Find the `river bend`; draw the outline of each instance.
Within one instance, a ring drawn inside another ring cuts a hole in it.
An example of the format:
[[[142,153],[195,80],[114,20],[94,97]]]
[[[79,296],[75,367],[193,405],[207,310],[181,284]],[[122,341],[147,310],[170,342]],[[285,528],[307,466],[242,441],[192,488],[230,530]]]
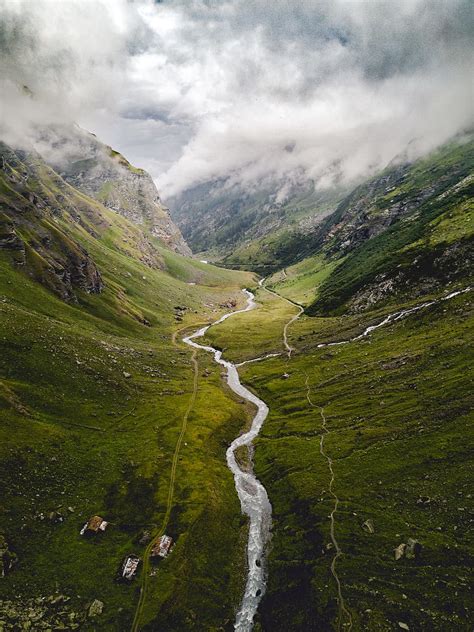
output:
[[[266,587],[266,576],[264,560],[265,549],[270,537],[271,519],[271,507],[266,490],[252,471],[243,471],[236,462],[235,451],[242,446],[249,446],[259,433],[269,411],[268,406],[241,383],[236,365],[222,358],[222,352],[212,347],[197,343],[196,339],[203,337],[210,327],[214,327],[233,315],[251,310],[256,307],[253,294],[247,290],[243,290],[247,297],[247,306],[243,309],[226,314],[214,323],[204,327],[187,337],[183,338],[183,342],[193,347],[213,354],[215,362],[227,370],[227,382],[232,391],[242,398],[254,404],[257,410],[249,430],[235,439],[228,448],[226,454],[227,463],[234,476],[235,484],[243,513],[249,517],[249,532],[247,548],[248,572],[245,590],[241,605],[236,618],[234,629],[238,632],[250,632],[253,627],[253,619]]]

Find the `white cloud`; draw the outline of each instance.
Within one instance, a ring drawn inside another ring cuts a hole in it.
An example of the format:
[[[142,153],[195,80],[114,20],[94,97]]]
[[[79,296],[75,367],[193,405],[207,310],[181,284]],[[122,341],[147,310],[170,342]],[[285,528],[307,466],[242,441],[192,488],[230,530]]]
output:
[[[288,3],[283,0],[183,1],[68,0],[64,2],[9,0],[0,5],[7,25],[20,25],[21,46],[11,48],[1,67],[11,99],[7,98],[2,123],[18,136],[32,124],[73,118],[153,174],[165,198],[205,180],[224,177],[250,185],[263,178],[298,172],[327,185],[334,177],[357,179],[408,150],[414,155],[424,153],[472,123],[472,86],[469,73],[472,62],[471,7],[467,0],[417,0],[377,2],[311,1]],[[19,88],[26,83],[36,95],[33,100],[26,98]]]

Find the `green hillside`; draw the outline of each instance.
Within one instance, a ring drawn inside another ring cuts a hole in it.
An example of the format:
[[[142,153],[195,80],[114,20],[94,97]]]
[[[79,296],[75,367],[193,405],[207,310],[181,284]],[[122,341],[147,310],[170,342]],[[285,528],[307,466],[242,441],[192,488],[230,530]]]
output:
[[[146,546],[138,542],[148,530],[153,535],[166,513],[172,460],[193,389],[194,370],[189,349],[179,344],[180,329],[218,317],[230,299],[241,301],[240,288],[251,281],[251,275],[217,269],[171,252],[120,216],[65,183],[37,157],[3,151],[8,160],[2,175],[2,247],[0,251],[0,463],[2,487],[0,530],[10,552],[19,560],[0,582],[1,621],[21,621],[24,612],[45,610],[35,630],[64,625],[68,628],[124,630],[132,623],[141,578],[130,586],[115,582],[120,562],[126,553],[142,554]],[[232,479],[225,463],[225,447],[239,432],[245,420],[245,410],[221,388],[219,373],[208,359],[200,359],[197,376],[199,391],[177,459],[177,470],[168,529],[177,543],[172,557],[163,564],[153,581],[143,620],[159,616],[193,618],[204,603],[209,629],[227,617],[230,621],[240,597],[241,575],[235,571],[244,563],[244,545],[236,546],[245,531]],[[96,513],[111,523],[107,531],[91,541],[78,534],[85,521]],[[105,603],[99,619],[87,618],[87,608],[94,598]],[[222,529],[209,530],[209,516],[219,514]],[[220,403],[210,416],[207,404],[209,398]],[[44,596],[43,606],[32,600]],[[88,280],[100,280],[92,287]]]
[[[269,280],[286,297],[306,304],[308,314],[342,313],[347,309],[358,312],[392,300],[408,299],[437,291],[445,286],[468,283],[472,272],[473,202],[473,186],[474,146],[472,140],[466,142],[453,142],[414,164],[389,170],[353,191],[325,221],[313,235],[302,241],[300,250],[295,250],[293,257],[303,261],[288,266]],[[310,246],[313,253],[306,257]]]
[[[246,527],[224,451],[250,420],[253,410],[229,391],[210,355],[192,352],[179,342],[182,334],[243,304],[242,287],[255,288],[259,308],[233,317],[208,332],[207,339],[235,363],[272,353],[281,355],[239,368],[243,381],[268,403],[271,412],[254,447],[255,474],[266,487],[273,509],[272,541],[268,555],[268,588],[259,608],[255,630],[394,630],[401,623],[413,630],[469,629],[473,620],[468,589],[474,552],[467,536],[470,517],[471,386],[469,344],[472,339],[471,291],[441,302],[450,292],[467,288],[472,281],[472,142],[456,142],[423,160],[390,169],[356,189],[305,237],[285,228],[242,247],[275,272],[260,289],[254,274],[219,268],[176,253],[145,224],[138,224],[72,185],[38,155],[3,147],[0,186],[0,478],[3,487],[0,514],[0,555],[4,576],[0,583],[0,626],[14,630],[33,617],[35,629],[130,630],[170,630],[232,630],[245,580]],[[130,552],[146,558],[151,538],[165,530],[177,542],[171,555],[157,566],[147,563],[131,585],[115,581],[121,560]],[[429,301],[436,303],[375,330],[370,335],[337,347],[321,344],[351,340],[392,313]],[[79,535],[80,528],[94,514],[110,522],[106,531],[91,539]],[[394,549],[416,539],[415,553],[395,558]],[[294,351],[289,359],[282,340],[285,328]],[[298,303],[307,309],[288,329]],[[89,610],[96,599],[104,605],[101,614]],[[239,457],[245,464],[252,455],[242,450]]]

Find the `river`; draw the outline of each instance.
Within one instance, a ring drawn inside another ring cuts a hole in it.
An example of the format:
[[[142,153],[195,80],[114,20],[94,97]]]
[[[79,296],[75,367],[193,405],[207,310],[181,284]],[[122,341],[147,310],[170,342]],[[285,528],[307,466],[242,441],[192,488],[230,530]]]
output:
[[[212,347],[197,343],[195,339],[203,337],[210,328],[216,326],[236,314],[251,310],[256,307],[253,294],[247,290],[243,290],[247,297],[247,306],[243,309],[226,314],[214,323],[204,327],[187,337],[183,338],[183,342],[193,347],[213,354],[215,362],[227,370],[226,380],[231,390],[240,397],[255,405],[257,410],[249,430],[235,439],[228,448],[226,454],[227,463],[234,476],[235,484],[243,513],[249,517],[249,531],[247,549],[248,571],[244,595],[234,625],[236,632],[250,632],[253,627],[253,619],[265,590],[266,580],[264,553],[270,537],[271,521],[271,507],[266,490],[251,470],[243,471],[239,466],[234,453],[240,446],[249,446],[259,433],[269,411],[267,404],[241,384],[236,364],[222,359],[222,352]]]

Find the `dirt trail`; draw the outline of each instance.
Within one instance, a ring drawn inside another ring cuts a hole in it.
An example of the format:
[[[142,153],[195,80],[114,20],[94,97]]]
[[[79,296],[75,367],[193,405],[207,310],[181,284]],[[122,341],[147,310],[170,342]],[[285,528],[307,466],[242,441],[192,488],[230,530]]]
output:
[[[330,568],[337,587],[338,601],[338,609],[337,630],[340,631],[342,626],[348,632],[352,631],[353,623],[352,616],[345,604],[342,592],[342,585],[336,569],[337,560],[343,554],[335,535],[335,516],[337,512],[340,500],[334,490],[335,476],[333,468],[333,461],[325,451],[324,446],[325,437],[329,434],[323,407],[316,406],[312,401],[310,396],[309,377],[305,372],[306,378],[307,399],[310,406],[319,409],[322,422],[322,432],[320,436],[320,453],[327,462],[330,475],[329,492],[334,500],[334,505],[329,517],[330,519],[330,536],[335,552]],[[265,287],[263,279],[260,284],[263,289],[277,297],[297,307],[299,311],[285,324],[283,332],[283,340],[289,361],[295,348],[290,345],[288,341],[288,329],[295,321],[299,319],[304,310],[302,306]]]
[[[342,592],[341,582],[338,575],[336,567],[338,558],[343,554],[335,535],[335,516],[337,512],[340,500],[333,488],[335,481],[335,476],[333,468],[333,461],[325,451],[324,446],[325,437],[329,434],[323,407],[315,405],[311,399],[310,395],[309,376],[306,375],[307,400],[310,406],[319,409],[320,414],[322,421],[322,432],[320,436],[320,453],[327,462],[330,475],[330,481],[328,490],[334,500],[334,505],[330,515],[330,537],[335,550],[335,554],[332,560],[330,568],[337,586],[338,600],[338,612],[337,631],[341,630],[342,627],[349,632],[352,628],[353,624],[351,612],[346,607]]]
[[[159,529],[154,535],[152,539],[146,548],[143,556],[142,581],[140,595],[131,629],[131,632],[138,632],[146,599],[149,579],[150,563],[150,554],[153,547],[157,541],[164,533],[168,523],[173,503],[174,490],[176,477],[176,472],[180,451],[186,430],[189,416],[194,406],[196,398],[198,385],[199,367],[197,359],[197,350],[193,350],[191,358],[191,362],[193,366],[193,389],[192,394],[183,418],[179,436],[177,440],[173,456],[168,493],[166,511]],[[172,338],[173,344],[176,344],[176,334],[179,332],[175,332]]]
[[[283,331],[283,340],[284,346],[287,352],[288,359],[290,359],[293,351],[296,349],[290,345],[288,341],[288,329],[295,321],[299,319],[304,310],[303,306],[281,295],[274,291],[267,288],[264,284],[265,279],[262,279],[259,283],[260,287],[268,293],[273,295],[282,300],[298,308],[298,313],[293,316],[285,325]]]

